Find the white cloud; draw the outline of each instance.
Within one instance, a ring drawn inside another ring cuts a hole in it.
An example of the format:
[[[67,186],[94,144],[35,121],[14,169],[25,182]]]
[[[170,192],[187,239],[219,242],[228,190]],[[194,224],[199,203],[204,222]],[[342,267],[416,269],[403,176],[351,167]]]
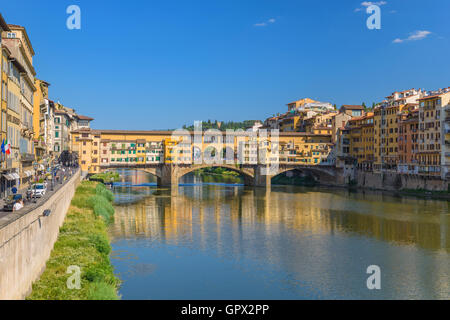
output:
[[[370,1],[365,1],[361,3],[361,7],[355,9],[354,12],[358,12],[364,10],[364,7],[368,7],[372,5],[383,6],[381,5],[385,5],[388,3],[385,1],[372,2]]]
[[[429,31],[417,31],[413,33],[408,37],[408,40],[413,40],[413,41],[417,40],[421,40],[427,37],[427,36],[431,34],[431,32]]]
[[[266,22],[258,23],[254,24],[254,27],[265,27],[269,25],[267,24],[272,24],[276,22],[276,19],[272,18],[270,19]]]
[[[366,2],[362,2],[361,5],[365,7],[368,7],[372,5],[383,6],[381,5],[386,5],[387,3],[386,1],[382,1],[376,2],[364,1]]]
[[[420,30],[412,33],[407,37],[409,38],[403,39],[398,38],[394,40],[393,39],[393,43],[401,43],[407,41],[416,41],[425,39],[426,37],[432,33],[432,32],[424,30]]]

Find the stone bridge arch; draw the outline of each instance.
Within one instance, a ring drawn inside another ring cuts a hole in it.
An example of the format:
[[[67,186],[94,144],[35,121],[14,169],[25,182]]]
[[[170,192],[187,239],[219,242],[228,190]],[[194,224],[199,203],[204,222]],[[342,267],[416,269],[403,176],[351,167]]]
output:
[[[332,168],[316,166],[304,166],[298,165],[296,166],[280,166],[277,174],[270,176],[273,178],[287,172],[292,171],[298,171],[302,172],[309,173],[321,184],[336,184],[336,172]]]
[[[244,182],[246,186],[254,186],[270,188],[272,178],[286,172],[295,170],[305,172],[309,172],[322,184],[335,185],[341,183],[341,171],[333,167],[323,166],[293,165],[280,164],[276,173],[267,175],[263,172],[270,172],[268,165],[242,165],[238,166],[230,164],[201,164],[197,165],[187,164],[156,164],[150,166],[146,165],[142,166],[138,165],[132,166],[129,165],[121,167],[115,166],[114,169],[134,169],[149,173],[156,176],[158,186],[170,187],[171,186],[178,186],[180,178],[189,173],[199,169],[208,168],[215,168],[219,167],[231,170],[241,174],[244,178]],[[102,171],[113,168],[102,168]]]
[[[184,176],[190,173],[200,169],[209,168],[223,168],[239,173],[244,179],[245,185],[254,185],[254,170],[252,169],[237,167],[236,165],[222,164],[202,164],[200,165],[191,165],[184,167],[179,167],[176,173],[176,177],[177,183]]]

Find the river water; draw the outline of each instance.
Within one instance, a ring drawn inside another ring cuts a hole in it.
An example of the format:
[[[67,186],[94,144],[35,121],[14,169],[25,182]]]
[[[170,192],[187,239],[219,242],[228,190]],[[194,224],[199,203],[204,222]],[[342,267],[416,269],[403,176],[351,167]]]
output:
[[[156,187],[152,177],[138,171],[121,171],[123,181],[115,186],[116,206],[115,222],[109,228],[113,248],[112,261],[116,272],[122,281],[120,292],[123,299],[373,299],[450,299],[450,202],[393,196],[375,192],[353,193],[343,190],[283,186],[272,186],[271,191],[224,184],[200,184],[192,175],[175,191]],[[381,289],[369,290],[367,286],[367,268],[373,265],[380,267]]]

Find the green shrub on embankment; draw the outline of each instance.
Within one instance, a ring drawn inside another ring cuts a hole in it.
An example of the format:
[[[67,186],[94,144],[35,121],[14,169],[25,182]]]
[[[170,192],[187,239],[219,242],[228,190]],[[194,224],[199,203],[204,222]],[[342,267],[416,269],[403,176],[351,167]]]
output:
[[[46,265],[46,269],[37,282],[33,284],[32,294],[26,299],[33,300],[115,300],[119,298],[117,293],[119,281],[114,275],[109,256],[111,249],[107,232],[107,225],[113,218],[114,210],[112,206],[113,194],[101,184],[85,181],[77,188],[57,241]],[[67,281],[72,274],[67,274],[68,266],[78,266],[81,271],[81,289],[68,289]]]
[[[109,172],[96,174],[91,176],[90,179],[93,181],[102,181],[103,183],[118,182],[120,181],[120,177],[119,173],[112,171]]]

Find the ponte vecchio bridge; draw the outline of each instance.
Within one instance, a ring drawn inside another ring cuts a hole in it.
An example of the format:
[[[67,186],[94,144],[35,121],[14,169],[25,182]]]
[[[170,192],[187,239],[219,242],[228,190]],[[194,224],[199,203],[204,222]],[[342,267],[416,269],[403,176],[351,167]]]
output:
[[[79,154],[80,165],[83,172],[98,173],[114,169],[136,169],[148,172],[156,176],[160,186],[173,186],[178,185],[181,177],[196,170],[209,167],[222,167],[236,172],[243,176],[245,185],[254,186],[269,187],[273,177],[286,172],[295,170],[310,174],[323,184],[337,184],[340,176],[334,164],[334,153],[331,136],[306,133],[248,132],[241,131],[223,132],[210,130],[205,132],[171,131],[127,131],[80,129],[72,133],[73,150]]]

